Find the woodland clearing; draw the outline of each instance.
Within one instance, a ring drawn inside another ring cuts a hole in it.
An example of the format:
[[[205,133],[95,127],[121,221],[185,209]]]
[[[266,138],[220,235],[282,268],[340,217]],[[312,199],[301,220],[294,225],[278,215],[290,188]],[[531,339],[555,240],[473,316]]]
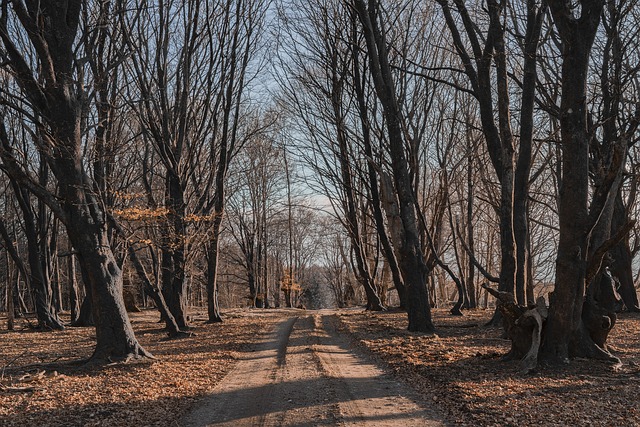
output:
[[[519,362],[502,362],[500,356],[508,351],[509,341],[500,338],[500,330],[483,326],[490,316],[490,311],[467,311],[463,317],[452,317],[444,310],[434,310],[437,335],[409,333],[405,330],[406,314],[399,312],[367,313],[358,308],[330,312],[345,338],[392,374],[418,390],[425,406],[437,407],[449,424],[466,426],[553,425],[602,426],[640,426],[640,358],[638,336],[640,314],[622,314],[610,338],[613,350],[623,363],[618,366],[587,360],[576,360],[561,368],[543,368],[530,375],[521,375]],[[155,311],[132,313],[133,326],[141,342],[158,358],[154,361],[120,363],[98,368],[69,363],[90,356],[94,340],[92,328],[68,328],[61,332],[0,331],[0,365],[2,370],[0,385],[0,425],[7,426],[181,425],[181,419],[215,388],[243,354],[249,352],[287,317],[312,315],[314,311],[294,310],[235,310],[225,311],[225,323],[204,325],[205,314],[199,312],[192,317],[194,338],[167,341]]]

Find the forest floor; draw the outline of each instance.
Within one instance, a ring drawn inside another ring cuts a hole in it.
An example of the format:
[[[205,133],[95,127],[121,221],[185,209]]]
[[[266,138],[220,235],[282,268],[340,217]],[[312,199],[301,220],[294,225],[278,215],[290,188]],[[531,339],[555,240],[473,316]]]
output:
[[[0,331],[0,426],[168,426],[201,425],[217,420],[216,400],[225,395],[230,403],[243,396],[252,409],[240,406],[246,425],[361,425],[367,420],[372,425],[409,425],[425,425],[428,418],[433,425],[492,426],[552,425],[593,426],[640,426],[640,314],[622,314],[609,340],[615,353],[623,362],[617,365],[578,359],[561,368],[543,368],[532,374],[521,375],[519,363],[500,361],[510,346],[497,329],[483,327],[491,313],[482,310],[466,312],[464,317],[451,317],[446,310],[434,310],[437,335],[407,333],[406,314],[397,312],[366,313],[359,309],[320,312],[297,310],[227,310],[224,324],[205,325],[203,313],[193,315],[194,338],[167,341],[154,311],[131,314],[138,339],[158,360],[88,368],[71,362],[91,356],[95,334],[94,328],[68,328],[62,332]],[[259,360],[271,360],[267,375],[250,375]],[[254,399],[262,394],[280,402],[277,407],[266,407]],[[241,425],[241,418],[227,412],[228,425]],[[391,410],[402,411],[400,418]]]

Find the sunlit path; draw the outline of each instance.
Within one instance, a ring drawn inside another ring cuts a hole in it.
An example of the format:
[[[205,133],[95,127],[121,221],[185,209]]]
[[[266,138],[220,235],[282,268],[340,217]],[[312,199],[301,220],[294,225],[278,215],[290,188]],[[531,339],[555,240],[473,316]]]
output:
[[[387,375],[363,356],[354,353],[353,345],[336,331],[333,317],[327,312],[290,318],[280,323],[272,335],[254,351],[246,353],[236,367],[198,407],[184,419],[184,426],[220,425],[225,426],[299,426],[307,425],[436,426],[445,425],[435,413],[417,404],[415,392]]]

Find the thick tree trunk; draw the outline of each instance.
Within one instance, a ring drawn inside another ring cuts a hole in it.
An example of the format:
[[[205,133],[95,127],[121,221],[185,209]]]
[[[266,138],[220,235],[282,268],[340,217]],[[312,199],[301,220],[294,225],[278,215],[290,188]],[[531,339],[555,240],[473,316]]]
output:
[[[105,230],[99,232],[90,226],[76,222],[73,227],[68,227],[68,233],[73,245],[79,252],[79,260],[87,274],[88,285],[91,289],[94,319],[95,320],[97,341],[92,360],[98,362],[108,361],[152,355],[141,347],[136,339],[124,306],[124,301],[122,295],[122,273],[110,249]]]
[[[136,339],[125,309],[122,293],[122,272],[113,254],[108,236],[106,214],[102,212],[100,203],[94,198],[90,179],[85,173],[80,162],[75,160],[81,157],[80,107],[74,103],[62,102],[55,111],[50,119],[55,130],[53,137],[59,151],[52,165],[52,170],[58,181],[60,198],[63,202],[63,212],[60,219],[65,225],[70,242],[78,252],[78,259],[82,269],[87,293],[91,297],[96,333],[96,347],[91,360],[98,363],[135,357],[153,356],[142,348]]]
[[[551,0],[549,4],[563,44],[562,85],[562,97],[560,109],[562,162],[562,176],[559,205],[559,219],[560,233],[556,264],[556,278],[554,292],[550,299],[549,315],[545,328],[542,351],[545,360],[562,362],[573,356],[596,357],[605,355],[604,351],[596,346],[589,337],[582,321],[582,315],[586,286],[586,271],[588,259],[588,237],[592,224],[589,217],[588,205],[589,191],[589,137],[587,133],[586,88],[590,51],[598,27],[603,5],[603,0],[591,0],[582,4],[581,18],[577,19],[568,11],[566,3],[561,0]]]
[[[187,312],[187,283],[185,279],[186,257],[185,238],[186,240],[185,208],[184,197],[179,178],[174,172],[168,170],[166,180],[166,206],[170,209],[167,218],[167,224],[164,229],[163,236],[164,242],[162,250],[162,290],[167,304],[180,329],[188,329]]]

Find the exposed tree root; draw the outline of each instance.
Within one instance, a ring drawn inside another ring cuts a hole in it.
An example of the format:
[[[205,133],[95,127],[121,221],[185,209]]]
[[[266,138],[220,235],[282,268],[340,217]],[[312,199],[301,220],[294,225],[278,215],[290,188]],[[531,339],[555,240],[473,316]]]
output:
[[[537,367],[538,361],[538,355],[542,340],[543,327],[547,317],[547,310],[544,298],[539,298],[536,305],[528,307],[517,305],[513,294],[496,290],[484,283],[482,287],[497,299],[497,309],[501,316],[504,324],[506,336],[513,343],[510,351],[504,356],[502,360],[522,360],[522,373],[529,373]]]

